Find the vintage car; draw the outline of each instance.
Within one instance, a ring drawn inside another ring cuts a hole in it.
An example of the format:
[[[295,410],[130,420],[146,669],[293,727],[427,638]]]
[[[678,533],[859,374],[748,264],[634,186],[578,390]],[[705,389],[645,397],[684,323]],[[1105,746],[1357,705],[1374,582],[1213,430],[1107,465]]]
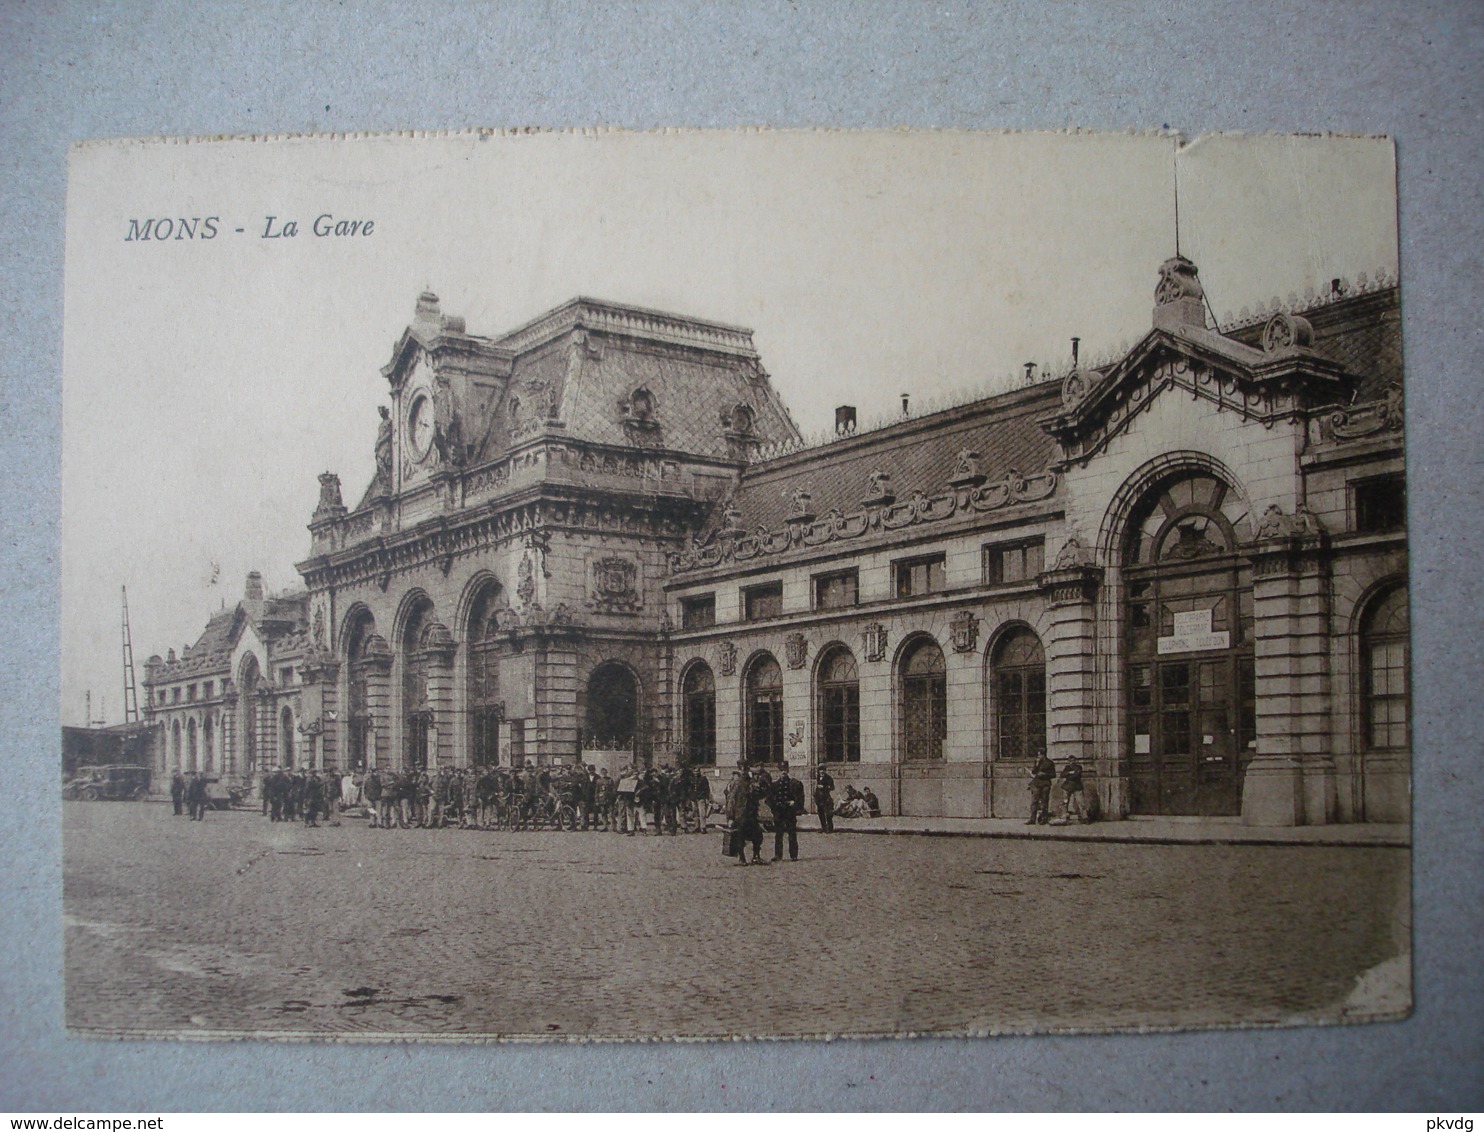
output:
[[[140,800],[148,794],[151,776],[149,768],[130,765],[111,765],[80,768],[75,776],[64,784],[63,797],[70,800]]]

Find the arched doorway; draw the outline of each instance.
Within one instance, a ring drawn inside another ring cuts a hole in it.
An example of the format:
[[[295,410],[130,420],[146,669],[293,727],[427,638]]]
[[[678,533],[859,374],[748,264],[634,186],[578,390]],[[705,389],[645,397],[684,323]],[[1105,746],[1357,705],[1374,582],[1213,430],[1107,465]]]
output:
[[[757,763],[777,763],[784,759],[783,687],[781,670],[773,655],[763,653],[756,657],[748,667],[745,680],[746,693],[745,700],[746,717],[745,728],[747,761]]]
[[[685,752],[687,761],[691,765],[716,765],[715,706],[715,683],[712,671],[704,661],[696,661],[686,671],[683,682]]]
[[[351,769],[375,767],[376,761],[372,741],[374,733],[369,691],[369,678],[372,666],[370,658],[373,651],[383,658],[387,650],[383,639],[376,635],[375,620],[368,611],[363,610],[351,620],[346,637],[346,739],[348,750],[347,766]]]
[[[238,701],[242,719],[239,731],[242,738],[242,767],[244,775],[251,781],[257,771],[260,742],[258,717],[261,674],[256,657],[249,653],[244,659],[239,671],[238,688]]]
[[[210,714],[203,718],[202,729],[202,758],[203,768],[207,773],[211,773],[215,770],[213,723],[213,719]]]
[[[469,717],[469,763],[476,766],[497,765],[499,761],[499,729],[504,717],[499,678],[499,663],[496,639],[500,624],[500,614],[504,605],[498,583],[489,583],[480,593],[471,610],[467,634],[467,697]]]
[[[1248,514],[1237,492],[1207,472],[1180,472],[1153,485],[1132,513],[1124,542],[1126,685],[1128,689],[1130,808],[1135,813],[1175,815],[1239,815],[1244,774],[1255,749],[1255,679],[1252,654],[1252,589],[1250,565],[1239,549]]]
[[[584,719],[584,746],[600,750],[637,750],[638,722],[638,687],[634,675],[625,665],[610,661],[596,666],[587,683]]]
[[[287,769],[293,769],[295,765],[295,734],[293,714],[290,708],[284,707],[281,712],[280,719],[280,765]]]

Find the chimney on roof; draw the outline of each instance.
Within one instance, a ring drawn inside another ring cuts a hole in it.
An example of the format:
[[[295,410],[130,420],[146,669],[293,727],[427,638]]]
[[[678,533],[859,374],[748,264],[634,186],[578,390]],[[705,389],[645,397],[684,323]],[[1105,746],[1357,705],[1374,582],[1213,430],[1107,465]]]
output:
[[[910,415],[909,400],[909,394],[905,392],[901,394],[901,408],[903,417]]]
[[[856,407],[848,405],[842,405],[835,408],[835,429],[836,435],[847,435],[855,432],[857,425]]]
[[[258,571],[252,571],[247,574],[244,596],[247,601],[263,601],[264,593],[262,574]]]
[[[1072,368],[1074,371],[1078,368],[1079,357],[1080,337],[1073,336],[1071,339],[1072,355]]]

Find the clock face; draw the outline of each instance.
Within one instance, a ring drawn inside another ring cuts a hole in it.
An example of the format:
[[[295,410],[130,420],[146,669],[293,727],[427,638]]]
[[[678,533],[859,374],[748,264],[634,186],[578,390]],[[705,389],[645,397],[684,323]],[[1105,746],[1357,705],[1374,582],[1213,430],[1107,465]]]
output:
[[[426,457],[432,445],[434,433],[434,414],[432,402],[427,396],[419,394],[414,400],[409,411],[408,420],[408,433],[411,446],[415,455],[419,459]]]

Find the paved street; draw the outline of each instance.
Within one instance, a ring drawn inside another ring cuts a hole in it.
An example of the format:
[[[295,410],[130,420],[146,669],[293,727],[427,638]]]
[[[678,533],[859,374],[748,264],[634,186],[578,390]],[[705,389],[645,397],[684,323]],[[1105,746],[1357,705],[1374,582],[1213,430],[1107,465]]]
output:
[[[720,856],[720,834],[659,839],[583,834],[368,829],[361,820],[321,829],[270,823],[253,812],[214,813],[197,825],[154,803],[64,803],[67,1018],[76,1031],[133,1032],[597,1036],[961,1032],[1253,1023],[1354,1016],[1357,979],[1406,951],[1409,852],[1391,847],[1118,844],[804,834],[800,863],[741,868]]]

